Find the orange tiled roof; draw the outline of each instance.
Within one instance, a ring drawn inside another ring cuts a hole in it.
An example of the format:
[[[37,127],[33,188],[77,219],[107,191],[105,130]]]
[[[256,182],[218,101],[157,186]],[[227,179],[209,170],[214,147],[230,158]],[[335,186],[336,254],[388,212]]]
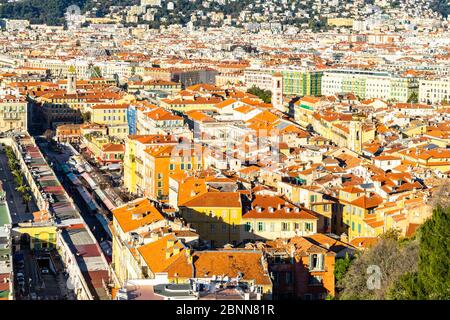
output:
[[[169,278],[175,276],[183,278],[190,278],[193,274],[192,266],[189,260],[189,256],[186,248],[179,239],[176,238],[174,234],[170,234],[162,238],[147,244],[138,248],[138,252],[142,257],[152,273],[168,273]]]
[[[202,193],[190,200],[184,203],[183,206],[188,207],[208,207],[213,208],[220,207],[237,208],[241,208],[242,204],[241,203],[240,193],[236,192],[208,192],[206,193]]]
[[[195,270],[195,276],[200,278],[204,277],[221,276],[227,276],[230,278],[236,278],[241,271],[243,280],[253,280],[260,285],[271,285],[272,283],[269,276],[262,263],[263,256],[262,252],[250,250],[223,250],[221,251],[203,251],[195,252],[193,258]]]
[[[116,208],[112,211],[113,216],[117,221],[123,232],[128,232],[136,229],[145,225],[151,224],[164,219],[163,215],[159,212],[147,198],[141,198],[128,203],[120,207]]]

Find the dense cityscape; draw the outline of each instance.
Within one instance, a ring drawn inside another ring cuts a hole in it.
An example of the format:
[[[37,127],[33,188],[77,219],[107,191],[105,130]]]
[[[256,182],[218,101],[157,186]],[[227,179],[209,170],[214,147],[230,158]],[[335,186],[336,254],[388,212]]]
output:
[[[450,294],[450,45],[447,1],[403,0],[304,0],[206,0],[52,1],[0,1],[0,300],[449,300]]]

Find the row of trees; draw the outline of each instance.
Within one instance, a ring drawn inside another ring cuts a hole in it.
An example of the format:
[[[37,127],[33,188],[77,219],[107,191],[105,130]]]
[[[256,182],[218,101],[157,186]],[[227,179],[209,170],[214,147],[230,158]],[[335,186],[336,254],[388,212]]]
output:
[[[23,202],[26,206],[26,212],[29,212],[29,203],[32,199],[32,195],[30,193],[31,190],[24,179],[23,174],[20,168],[20,164],[18,162],[16,157],[13,152],[11,147],[5,147],[5,152],[8,159],[8,166],[13,176],[15,187],[16,190],[21,193]]]
[[[409,239],[399,238],[398,232],[392,230],[384,234],[378,243],[368,250],[352,259],[348,257],[336,261],[335,270],[335,276],[337,283],[337,294],[335,298],[346,300],[365,300],[369,299],[386,300],[401,300],[450,299],[450,206],[445,208],[438,205],[434,211],[432,217],[421,226],[414,237]]]

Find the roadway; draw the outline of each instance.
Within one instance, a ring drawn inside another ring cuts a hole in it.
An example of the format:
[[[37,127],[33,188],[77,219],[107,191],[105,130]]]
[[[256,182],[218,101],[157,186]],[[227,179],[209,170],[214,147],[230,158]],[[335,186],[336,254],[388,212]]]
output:
[[[91,213],[82,197],[81,197],[68,178],[61,172],[54,170],[57,177],[70,197],[74,200],[84,220],[90,229],[99,244],[105,240],[109,240],[111,241],[110,237],[101,224],[97,218]],[[65,164],[69,159],[71,155],[70,151],[64,148],[64,152],[60,153],[52,151],[48,147],[44,145],[39,145],[40,149],[44,156],[48,157],[49,160],[60,165]]]
[[[15,190],[14,179],[12,174],[8,166],[8,159],[4,151],[2,146],[0,146],[0,178],[3,184],[3,188],[7,195],[7,200],[12,222],[14,224],[34,219],[33,218],[32,212],[39,211],[37,206],[33,199],[29,204],[29,212],[26,212],[26,205],[23,203],[22,196],[19,192]]]
[[[74,293],[67,289],[67,282],[68,276],[64,272],[63,268],[53,267],[53,263],[49,259],[51,253],[41,252],[33,252],[26,248],[21,248],[24,255],[24,269],[19,271],[24,273],[25,282],[23,294],[20,294],[20,290],[15,290],[18,294],[17,298],[20,300],[31,300],[33,295],[38,300],[50,300],[75,299],[73,294]],[[62,265],[59,257],[55,254],[53,254],[53,259],[56,259],[56,262]],[[50,271],[44,274],[42,271],[44,268]]]

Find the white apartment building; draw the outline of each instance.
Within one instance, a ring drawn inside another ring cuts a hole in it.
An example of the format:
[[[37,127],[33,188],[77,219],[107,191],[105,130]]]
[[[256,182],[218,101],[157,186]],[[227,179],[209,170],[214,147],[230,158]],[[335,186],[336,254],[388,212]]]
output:
[[[28,102],[26,101],[25,97],[21,96],[5,95],[0,94],[0,132],[4,132],[10,130],[15,130],[18,132],[23,132],[27,131],[28,106]]]
[[[450,77],[441,79],[437,79],[421,80],[419,84],[419,102],[423,103],[432,104],[436,104],[444,102],[442,101],[450,102]]]
[[[394,100],[398,102],[407,102],[412,93],[418,91],[418,82],[416,78],[412,77],[401,77],[395,76],[387,72],[379,71],[351,70],[328,70],[323,73],[321,87],[321,91],[322,95],[331,95],[339,93],[352,93],[363,99],[377,98],[387,100]]]
[[[266,90],[271,90],[273,82],[272,77],[272,73],[270,69],[246,69],[244,72],[244,80],[247,87],[248,88],[255,86],[261,89]]]
[[[132,75],[132,71],[133,67],[130,63],[126,62],[116,62],[112,61],[110,62],[104,62],[96,63],[95,66],[99,67],[102,77],[107,78],[113,78],[116,74],[121,82],[122,81],[126,79]]]
[[[66,78],[70,67],[74,66],[76,70],[77,78],[83,79],[90,78],[91,74],[89,61],[74,60],[66,61],[55,59],[30,59],[23,64],[28,67],[49,69],[53,77]]]

